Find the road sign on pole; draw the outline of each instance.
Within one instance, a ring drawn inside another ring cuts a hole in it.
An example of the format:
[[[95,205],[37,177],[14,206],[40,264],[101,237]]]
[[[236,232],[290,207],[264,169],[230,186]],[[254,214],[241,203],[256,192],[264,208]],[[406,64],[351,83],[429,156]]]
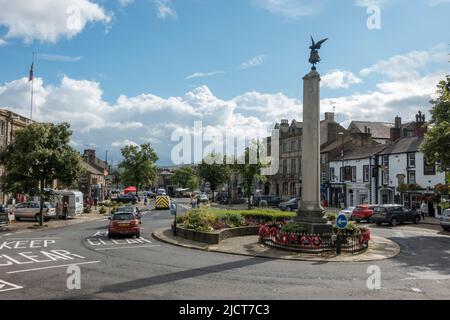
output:
[[[343,214],[341,214],[337,216],[336,221],[336,226],[341,230],[346,228],[348,224],[348,218]]]

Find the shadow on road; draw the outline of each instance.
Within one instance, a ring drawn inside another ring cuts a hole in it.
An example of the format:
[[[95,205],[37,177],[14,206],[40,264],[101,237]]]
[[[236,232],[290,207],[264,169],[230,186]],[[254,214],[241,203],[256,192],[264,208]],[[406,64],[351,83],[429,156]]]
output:
[[[268,262],[268,259],[254,258],[226,263],[223,264],[188,270],[146,278],[120,283],[104,287],[102,289],[99,293],[123,293],[132,290],[140,289],[148,287],[167,283],[185,279],[192,278],[214,273],[219,273],[225,271],[247,267]]]

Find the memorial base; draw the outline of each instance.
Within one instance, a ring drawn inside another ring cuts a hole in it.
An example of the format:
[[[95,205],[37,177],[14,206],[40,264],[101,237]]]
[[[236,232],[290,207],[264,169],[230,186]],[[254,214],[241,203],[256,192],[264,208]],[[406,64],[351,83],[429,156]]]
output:
[[[332,224],[328,222],[326,218],[324,218],[325,212],[324,210],[304,210],[300,209],[297,213],[297,215],[294,219],[294,222],[303,225],[307,233],[312,234],[319,234],[317,235],[326,234],[332,234],[333,230]]]

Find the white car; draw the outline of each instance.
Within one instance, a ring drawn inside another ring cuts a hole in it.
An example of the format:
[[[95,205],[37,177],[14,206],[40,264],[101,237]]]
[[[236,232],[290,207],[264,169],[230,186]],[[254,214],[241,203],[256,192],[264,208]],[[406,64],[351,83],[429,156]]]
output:
[[[201,194],[199,197],[201,203],[207,203],[209,200],[208,196],[205,194]]]
[[[342,214],[346,216],[348,220],[352,220],[353,219],[352,216],[353,210],[356,208],[354,207],[350,207],[346,208],[340,211],[338,215],[341,215]]]
[[[26,203],[21,203],[17,205],[11,210],[13,213],[17,222],[21,219],[33,219],[39,221],[40,208],[40,204],[37,202],[24,202]],[[47,220],[56,218],[56,210],[51,203],[45,202],[43,210],[43,219],[47,221]]]

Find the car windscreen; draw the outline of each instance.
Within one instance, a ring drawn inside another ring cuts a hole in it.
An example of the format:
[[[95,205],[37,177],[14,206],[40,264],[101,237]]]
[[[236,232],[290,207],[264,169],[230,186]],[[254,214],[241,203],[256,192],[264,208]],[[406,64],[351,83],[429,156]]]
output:
[[[118,213],[113,216],[112,220],[119,221],[134,220],[135,218],[133,214],[127,213]]]
[[[376,214],[384,214],[388,211],[384,208],[380,207],[375,207],[373,211],[375,215]]]
[[[119,208],[118,211],[128,213],[132,213],[134,212],[134,208],[132,207],[121,207],[123,208]]]
[[[450,210],[444,210],[443,212],[443,216],[449,217],[450,215]]]

